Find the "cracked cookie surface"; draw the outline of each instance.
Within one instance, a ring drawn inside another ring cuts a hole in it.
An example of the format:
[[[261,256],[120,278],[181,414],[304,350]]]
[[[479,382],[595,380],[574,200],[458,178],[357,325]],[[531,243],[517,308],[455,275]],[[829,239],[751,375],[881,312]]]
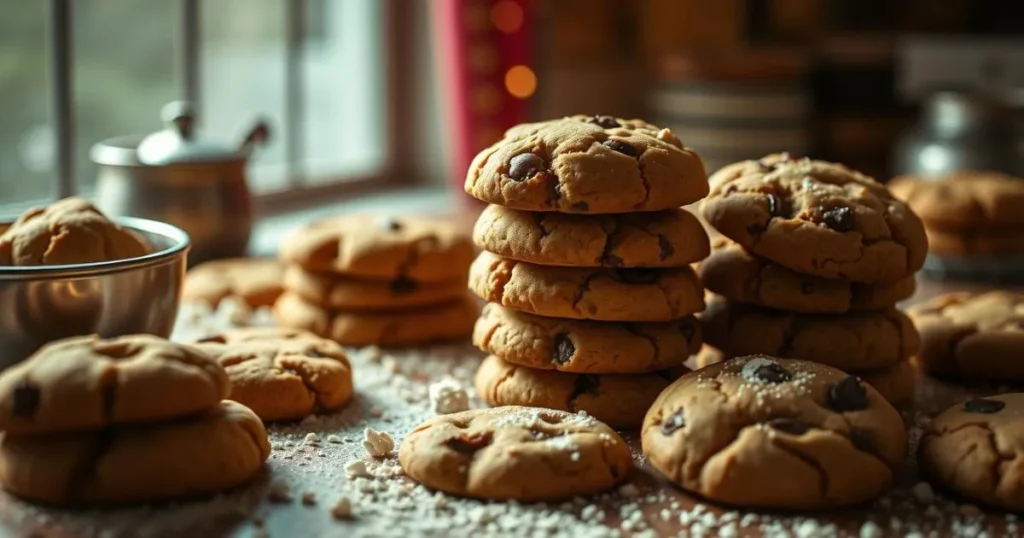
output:
[[[672,209],[695,202],[708,194],[708,184],[703,163],[697,154],[688,148],[670,131],[639,120],[627,120],[603,116],[574,116],[545,122],[524,124],[509,129],[502,140],[479,153],[471,163],[465,183],[465,192],[485,202],[521,210],[600,214]]]
[[[556,409],[571,412],[583,411],[616,429],[627,429],[639,427],[646,411],[659,393],[687,369],[682,366],[674,369],[644,374],[575,374],[517,366],[491,354],[482,362],[475,376],[474,385],[479,396],[491,406],[518,405]]]
[[[888,185],[890,191],[898,198],[906,202],[929,228],[953,232],[969,230],[982,231],[1013,228],[1024,228],[1024,183],[1021,179],[994,172],[963,171],[940,178],[922,178],[911,176],[896,177]]]
[[[334,410],[348,402],[353,392],[351,365],[345,351],[339,344],[303,331],[263,327],[231,330],[204,338],[197,342],[198,347],[210,353],[223,365],[231,382],[231,389],[228,399],[239,402],[249,408],[265,421],[301,419],[315,412]]]
[[[923,266],[927,250],[927,240],[922,222],[905,204],[894,197],[883,185],[864,175],[838,164],[806,159],[794,159],[782,154],[726,166],[711,178],[711,193],[702,203],[701,212],[711,226],[753,253],[797,272],[821,277],[867,283],[892,282],[910,276]]]
[[[226,372],[211,355],[197,348],[147,335],[134,335],[108,339],[92,336],[71,338],[46,345],[29,358],[5,370],[0,376],[0,430],[12,434],[38,434],[100,428],[108,425],[157,421],[196,413],[217,405],[228,393],[230,387]]]
[[[470,268],[469,287],[479,298],[513,309],[545,316],[610,321],[667,321],[684,317],[704,309],[703,289],[694,271],[690,267],[664,269],[633,268],[629,269],[551,267],[504,259],[487,252],[482,252]]]
[[[609,489],[626,478],[632,467],[630,450],[623,439],[612,429],[591,417],[554,410],[515,406],[488,408],[434,417],[414,429],[403,442],[399,451],[399,461],[406,474],[430,488],[457,495],[499,500],[542,501],[595,494]]]
[[[479,312],[479,305],[475,299],[464,293],[458,300],[438,305],[389,312],[385,311],[357,312],[325,308],[311,303],[294,293],[285,292],[274,306],[274,317],[281,326],[308,331],[341,344],[352,346],[378,345],[387,347],[409,346],[463,338],[470,335]]]
[[[257,475],[270,453],[270,445],[263,424],[253,412],[236,402],[224,401],[201,413],[170,421],[143,425],[120,426],[99,431],[75,432],[43,436],[20,436],[4,435],[0,440],[0,481],[5,489],[21,497],[35,501],[63,505],[140,503],[204,497],[239,486]]]
[[[940,414],[930,422],[920,441],[918,459],[923,471],[932,479],[955,492],[989,505],[1012,511],[1024,511],[1024,393],[1012,393],[969,400],[958,404]]]
[[[893,308],[877,311],[851,313],[833,316],[806,315],[760,308],[727,301],[719,296],[712,295],[708,301],[708,308],[700,317],[705,342],[721,350],[728,356],[738,356],[759,353],[782,357],[816,361],[847,371],[857,371],[891,366],[916,354],[920,348],[920,338],[910,319],[901,312]]]
[[[1000,380],[1024,380],[1024,296],[1000,290],[981,294],[958,292],[940,296],[907,310],[920,333],[923,346],[916,360],[925,372],[936,375],[951,375]]]
[[[307,271],[297,266],[287,267],[284,276],[284,287],[311,302],[331,308],[350,310],[378,310],[425,306],[455,301],[465,295],[465,273],[462,278],[436,282],[422,283],[410,279],[400,278],[389,281],[382,281],[350,278],[327,274]]]
[[[498,356],[511,363],[532,368],[575,373],[646,373],[680,366],[694,352],[700,347],[701,339],[699,325],[693,316],[669,322],[626,323],[563,319],[532,315],[502,307],[494,303],[485,305],[474,329],[473,342],[481,350]]]
[[[182,289],[182,300],[187,301],[202,301],[215,307],[225,298],[231,296],[239,297],[252,308],[271,306],[282,292],[283,267],[277,259],[254,258],[236,258],[207,262],[196,266],[188,271]]]
[[[112,261],[139,257],[150,253],[152,249],[139,234],[110,220],[88,201],[80,198],[65,198],[47,206],[32,208],[24,213],[0,235],[0,266],[28,266],[78,264]]]
[[[709,240],[697,217],[682,209],[620,215],[586,216],[518,211],[491,205],[484,210],[474,228],[474,241],[478,247],[506,258],[544,265],[586,267],[682,267],[705,258],[709,252]]]
[[[819,509],[852,505],[870,500],[890,488],[907,452],[907,437],[901,416],[873,388],[838,370],[813,362],[779,359],[758,355],[737,358],[684,375],[656,399],[644,421],[641,436],[643,450],[651,465],[681,487],[712,500],[732,505],[797,509]]]
[[[455,223],[438,218],[416,217],[384,217],[362,214],[353,214],[313,222],[293,232],[281,244],[279,254],[282,261],[310,270],[383,280],[409,279],[421,282],[436,282],[463,278],[473,256],[473,247],[469,236]]]
[[[854,310],[875,310],[893,307],[896,303],[909,297],[915,292],[915,281],[912,276],[891,283],[865,284],[848,281],[822,278],[801,274],[752,254],[738,244],[724,237],[715,239],[711,256],[699,264],[698,272],[704,285],[708,290],[737,302],[782,310],[805,313],[844,313]]]

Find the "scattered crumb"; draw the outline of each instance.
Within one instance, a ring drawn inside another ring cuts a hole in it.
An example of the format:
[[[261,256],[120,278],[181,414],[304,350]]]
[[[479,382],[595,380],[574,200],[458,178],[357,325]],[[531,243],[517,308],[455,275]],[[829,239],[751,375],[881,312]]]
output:
[[[919,482],[914,485],[911,491],[916,500],[922,503],[929,504],[936,500],[933,489],[928,482]]]
[[[468,393],[457,380],[451,378],[447,378],[429,385],[429,397],[431,408],[436,415],[449,414],[469,410]]]
[[[315,433],[310,432],[306,435],[304,439],[305,443],[310,444],[316,444],[320,442],[319,436]]]
[[[372,476],[363,460],[351,460],[345,467],[346,474],[350,477],[357,477],[370,478]]]
[[[351,502],[347,496],[341,495],[331,508],[330,512],[333,518],[340,520],[350,519],[352,516],[352,506]]]
[[[372,416],[376,418],[379,418],[383,416],[384,412],[381,408],[377,406],[373,406],[370,410],[371,417]]]
[[[301,496],[301,500],[302,504],[307,506],[311,506],[316,504],[316,497],[314,492],[310,491],[304,491]]]
[[[342,438],[335,434],[329,434],[326,439],[328,443],[342,443]]]
[[[289,483],[282,480],[274,480],[270,485],[268,494],[268,498],[271,502],[280,503],[287,503],[292,501],[291,489]]]
[[[860,538],[881,538],[884,534],[880,526],[873,522],[869,521],[862,524],[859,534]]]
[[[381,432],[367,426],[364,431],[363,445],[367,453],[371,456],[377,458],[384,458],[390,455],[394,448],[394,442],[391,436],[386,432]]]
[[[635,485],[631,483],[627,483],[619,487],[618,491],[621,496],[630,498],[639,496],[639,490]]]

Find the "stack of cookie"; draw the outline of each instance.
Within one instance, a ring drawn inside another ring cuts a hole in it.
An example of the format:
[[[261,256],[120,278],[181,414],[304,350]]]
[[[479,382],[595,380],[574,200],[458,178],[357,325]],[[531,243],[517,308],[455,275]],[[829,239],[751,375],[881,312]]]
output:
[[[54,504],[100,504],[145,502],[208,495],[240,485],[258,473],[271,450],[261,419],[243,405],[222,399],[229,393],[228,375],[213,357],[198,349],[150,336],[140,335],[103,340],[94,336],[73,338],[46,345],[30,358],[4,371],[0,380],[0,481],[7,490],[26,499]]]
[[[730,165],[711,177],[712,192],[702,205],[703,218],[726,237],[716,239],[711,256],[699,266],[703,282],[712,295],[702,319],[706,343],[716,349],[706,350],[697,363],[702,366],[719,359],[758,353],[820,362],[860,376],[892,402],[904,402],[913,396],[916,375],[908,359],[918,351],[921,342],[910,320],[894,306],[914,292],[914,273],[922,267],[928,244],[919,218],[877,181],[840,165],[807,159],[793,159],[784,154]]]
[[[386,218],[364,215],[350,215],[312,223],[291,234],[280,248],[280,258],[287,266],[284,278],[285,291],[275,304],[274,312],[277,323],[286,327],[305,330],[346,345],[409,346],[468,336],[479,311],[477,303],[465,290],[466,275],[474,253],[469,237],[450,222],[421,218]]]
[[[580,116],[515,127],[500,142],[478,154],[471,166],[465,185],[468,193],[491,204],[479,217],[473,239],[484,251],[470,269],[469,288],[488,303],[474,330],[474,343],[490,355],[480,367],[475,382],[479,395],[491,405],[518,405],[586,412],[615,428],[638,428],[650,403],[677,375],[688,355],[700,345],[700,335],[693,315],[704,308],[702,287],[690,264],[704,258],[709,250],[708,238],[697,218],[679,207],[705,197],[708,187],[702,161],[670,132],[637,120]]]

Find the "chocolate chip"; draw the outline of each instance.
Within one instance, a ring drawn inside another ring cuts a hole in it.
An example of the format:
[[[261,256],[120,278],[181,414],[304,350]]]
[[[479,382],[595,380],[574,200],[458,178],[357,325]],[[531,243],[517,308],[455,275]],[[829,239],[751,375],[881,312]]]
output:
[[[695,323],[692,319],[684,321],[679,325],[678,329],[684,336],[687,342],[691,342],[696,332]]]
[[[513,157],[510,162],[509,173],[509,177],[514,180],[520,182],[528,179],[545,168],[544,160],[538,155],[531,153],[525,153]]]
[[[811,282],[805,282],[807,281],[801,283],[801,290],[802,294],[807,295],[814,293],[814,284]]]
[[[488,446],[492,441],[492,435],[489,431],[485,433],[477,433],[470,435],[462,435],[450,438],[443,442],[445,446],[457,452],[464,454],[472,454]]]
[[[667,436],[671,435],[676,431],[686,426],[683,408],[680,408],[666,417],[660,425],[660,430],[662,434]]]
[[[575,346],[568,333],[557,333],[554,338],[554,345],[553,362],[560,364],[565,364],[570,361],[576,350]]]
[[[964,403],[963,407],[963,411],[971,413],[993,414],[998,412],[1005,408],[1005,402],[998,400],[983,398],[975,398]]]
[[[226,344],[226,341],[223,335],[214,335],[201,338],[194,342],[200,344],[207,343],[211,343]]]
[[[587,122],[588,123],[594,124],[606,129],[621,127],[621,124],[614,118],[610,116],[604,115],[595,115],[588,119]]]
[[[858,449],[865,452],[874,453],[876,452],[876,446],[872,434],[866,429],[854,427],[850,432],[850,439],[852,444]]]
[[[639,153],[635,148],[623,142],[616,140],[607,140],[602,144],[605,146],[620,153],[633,157],[637,157]]]
[[[868,403],[867,392],[860,379],[855,376],[850,375],[835,383],[829,389],[827,395],[827,403],[828,407],[837,412],[846,412],[862,410],[868,408]]]
[[[578,202],[571,205],[570,208],[572,211],[583,212],[589,210],[589,205],[585,202]]]
[[[768,424],[771,428],[792,435],[802,435],[810,429],[809,425],[799,420],[786,417],[781,418],[776,418],[769,421]]]
[[[400,276],[389,282],[388,286],[391,292],[395,294],[405,294],[414,292],[418,287],[417,282],[405,276]]]
[[[620,257],[610,254],[603,256],[600,261],[603,266],[615,267],[619,267],[623,265],[623,261]]]
[[[573,400],[581,395],[585,394],[596,395],[600,384],[599,378],[595,375],[587,374],[579,374],[575,380],[573,392],[570,396],[569,400]]]
[[[634,268],[630,269],[626,269],[618,270],[617,273],[619,280],[626,283],[637,284],[648,284],[656,282],[659,274],[656,270],[639,268]]]
[[[777,196],[773,194],[769,193],[766,196],[769,215],[772,217],[778,217],[781,213],[781,203]]]
[[[822,211],[822,222],[831,229],[840,232],[847,232],[853,230],[854,226],[854,216],[852,210],[846,206],[839,206]]]
[[[26,381],[22,381],[14,388],[11,412],[13,417],[29,419],[33,417],[39,406],[41,399],[41,395],[40,391],[37,387]]]
[[[383,221],[382,226],[383,229],[391,231],[397,231],[401,230],[403,226],[401,222],[400,222],[394,218],[388,218]]]
[[[792,374],[780,364],[772,360],[765,358],[756,358],[747,362],[744,366],[741,373],[746,379],[759,381],[776,384],[786,382],[792,378]]]
[[[660,251],[660,259],[664,261],[675,253],[674,247],[666,236],[658,234],[658,240]]]

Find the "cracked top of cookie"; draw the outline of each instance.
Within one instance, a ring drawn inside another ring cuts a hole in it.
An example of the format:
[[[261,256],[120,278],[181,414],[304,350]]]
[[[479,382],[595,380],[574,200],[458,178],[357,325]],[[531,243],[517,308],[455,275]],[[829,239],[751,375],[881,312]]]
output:
[[[198,348],[147,335],[135,335],[103,340],[95,336],[70,338],[47,345],[26,360],[4,371],[0,376],[0,430],[12,433],[49,433],[98,428],[112,424],[151,422],[192,414],[214,406],[228,395],[229,385],[226,373],[213,357]]]
[[[708,193],[708,184],[703,164],[698,155],[688,148],[670,131],[639,120],[628,120],[606,116],[587,116],[580,115],[544,122],[519,125],[508,130],[502,140],[478,154],[470,165],[465,184],[466,192],[482,201],[521,210],[597,214],[660,210],[675,208],[697,201]]]
[[[703,201],[701,210],[706,220],[720,232],[756,254],[795,271],[811,275],[868,283],[891,282],[908,276],[922,267],[927,250],[927,241],[921,221],[905,204],[892,196],[886,188],[869,177],[838,164],[780,154],[727,166],[711,177],[711,194]]]

